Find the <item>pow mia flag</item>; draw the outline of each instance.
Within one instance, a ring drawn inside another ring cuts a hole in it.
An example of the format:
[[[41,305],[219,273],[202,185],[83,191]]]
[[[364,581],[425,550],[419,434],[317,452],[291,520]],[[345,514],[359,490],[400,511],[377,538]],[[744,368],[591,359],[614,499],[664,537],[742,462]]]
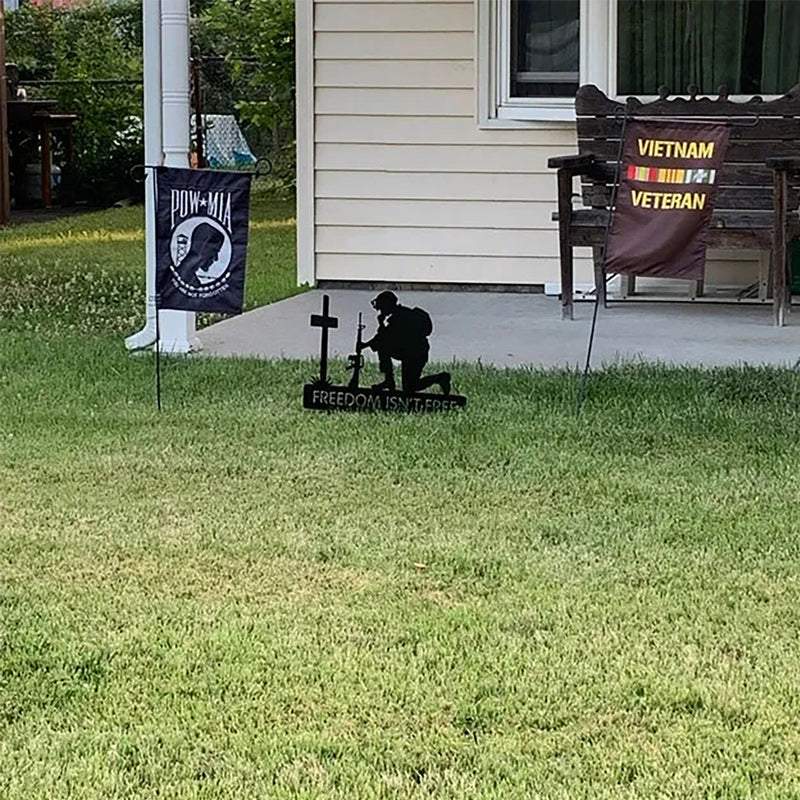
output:
[[[245,277],[251,174],[159,167],[156,171],[157,200],[156,217],[156,287],[158,308],[192,311],[238,314],[242,312]]]

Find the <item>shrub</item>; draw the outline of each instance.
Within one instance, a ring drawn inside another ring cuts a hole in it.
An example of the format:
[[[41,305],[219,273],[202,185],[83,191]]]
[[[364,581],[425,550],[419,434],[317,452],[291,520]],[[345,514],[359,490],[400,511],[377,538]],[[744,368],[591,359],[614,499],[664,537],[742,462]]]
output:
[[[57,101],[59,110],[80,114],[75,131],[75,166],[74,185],[79,195],[102,205],[138,190],[129,173],[131,167],[143,162],[142,112],[141,0],[123,0],[110,4],[95,0],[89,0],[71,9],[26,4],[8,15],[8,58],[19,65],[22,81],[48,81],[38,92]]]

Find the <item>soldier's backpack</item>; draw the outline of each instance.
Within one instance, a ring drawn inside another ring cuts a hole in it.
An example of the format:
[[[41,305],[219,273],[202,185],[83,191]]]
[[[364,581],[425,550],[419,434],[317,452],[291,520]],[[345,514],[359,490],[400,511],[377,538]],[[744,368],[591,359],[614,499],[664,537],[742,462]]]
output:
[[[433,324],[430,315],[424,309],[417,307],[413,307],[411,317],[416,331],[422,336],[427,337],[431,335],[433,330]]]

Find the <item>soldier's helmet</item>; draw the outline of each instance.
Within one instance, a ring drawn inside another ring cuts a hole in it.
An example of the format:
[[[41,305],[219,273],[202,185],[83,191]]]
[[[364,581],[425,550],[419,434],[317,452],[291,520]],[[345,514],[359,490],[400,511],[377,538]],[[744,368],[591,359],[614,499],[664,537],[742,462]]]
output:
[[[398,297],[392,291],[383,291],[370,302],[373,308],[382,312],[390,312],[398,305]]]

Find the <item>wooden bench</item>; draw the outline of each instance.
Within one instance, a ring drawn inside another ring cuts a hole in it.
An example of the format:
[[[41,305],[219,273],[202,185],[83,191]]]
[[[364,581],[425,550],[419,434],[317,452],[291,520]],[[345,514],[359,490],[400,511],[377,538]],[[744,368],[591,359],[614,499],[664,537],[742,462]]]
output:
[[[593,247],[598,300],[605,302],[605,276],[603,272],[603,250],[619,150],[619,141],[624,119],[649,118],[723,122],[731,124],[731,137],[720,179],[716,205],[707,237],[707,247],[768,251],[769,256],[769,277],[776,325],[783,325],[791,305],[791,286],[788,243],[800,235],[798,204],[800,197],[800,84],[780,98],[767,102],[756,96],[744,103],[730,100],[723,86],[717,98],[699,97],[695,87],[690,87],[690,97],[668,99],[667,91],[662,89],[657,100],[645,103],[630,97],[624,104],[610,99],[593,84],[580,87],[575,98],[579,155],[550,158],[547,166],[557,169],[559,237],[560,246],[562,318],[573,318],[573,246]],[[573,207],[573,179],[580,176],[582,207]]]

